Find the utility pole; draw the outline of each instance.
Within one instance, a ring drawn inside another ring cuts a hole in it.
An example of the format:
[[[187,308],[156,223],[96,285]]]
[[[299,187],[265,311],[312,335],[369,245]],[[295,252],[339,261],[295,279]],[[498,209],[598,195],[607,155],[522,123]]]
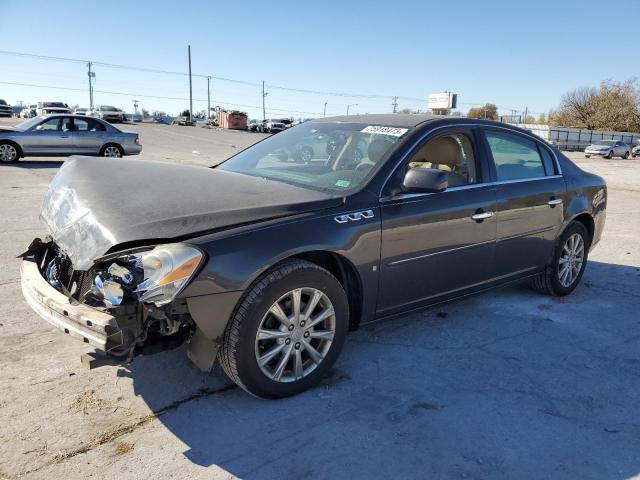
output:
[[[393,97],[392,98],[393,114],[397,113],[398,102],[398,98],[399,97],[395,96]]]
[[[351,106],[358,106],[358,104],[348,104],[347,106],[346,113],[347,117],[349,115],[349,111]]]
[[[327,102],[324,102],[324,106],[323,117],[326,117],[326,112]]]
[[[135,114],[137,115],[138,111],[138,100],[136,99],[134,99],[133,102]]]
[[[263,79],[262,84],[262,99],[263,119],[263,125],[266,121],[266,116],[265,103],[265,99],[268,94],[268,92],[265,92],[265,83]]]
[[[523,123],[527,123],[528,108],[526,105],[525,109]]]
[[[190,123],[192,120],[193,109],[192,92],[192,81],[191,60],[191,54],[190,45],[188,45],[188,53],[189,75],[189,86],[190,94],[189,92],[190,98],[189,113],[189,117],[188,119]]]
[[[89,90],[90,102],[90,110],[93,110],[94,105],[93,94],[93,90],[92,79],[95,78],[95,72],[92,72],[91,68],[92,66],[92,62],[88,62],[87,64],[88,68]]]
[[[210,104],[210,83],[211,77],[209,76],[207,76],[207,98],[208,96],[207,105],[208,105],[207,112],[207,119],[210,120],[210,113],[211,109]]]

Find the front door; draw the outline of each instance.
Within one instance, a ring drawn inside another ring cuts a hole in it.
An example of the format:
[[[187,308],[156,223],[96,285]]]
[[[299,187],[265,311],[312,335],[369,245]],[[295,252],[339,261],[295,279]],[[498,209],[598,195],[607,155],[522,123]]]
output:
[[[451,129],[429,139],[415,150],[400,175],[410,168],[437,168],[449,173],[449,186],[444,192],[424,194],[401,194],[382,198],[381,203],[382,231],[381,264],[381,286],[377,313],[382,315],[432,302],[437,298],[457,295],[464,289],[482,284],[490,278],[496,232],[495,203],[495,186],[483,183],[485,177],[471,131]]]
[[[72,147],[71,117],[53,117],[45,120],[31,129],[28,135],[25,136],[24,145],[25,154],[64,155],[71,153]]]
[[[534,273],[547,263],[552,254],[556,239],[563,222],[566,197],[566,185],[553,158],[553,154],[548,147],[529,137],[504,130],[485,128],[485,136],[492,159],[497,190],[497,238],[493,276],[504,277]]]

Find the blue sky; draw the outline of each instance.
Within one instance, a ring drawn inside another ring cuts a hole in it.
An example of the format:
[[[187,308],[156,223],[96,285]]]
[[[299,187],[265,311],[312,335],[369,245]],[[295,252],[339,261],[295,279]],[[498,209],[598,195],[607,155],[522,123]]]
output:
[[[0,0],[0,50],[22,52],[181,72],[187,72],[186,47],[191,43],[193,72],[249,82],[326,92],[386,96],[382,99],[293,92],[268,87],[267,116],[320,116],[327,101],[327,114],[343,114],[350,103],[352,113],[391,112],[391,96],[399,95],[398,108],[426,109],[426,95],[447,90],[458,92],[459,107],[464,112],[474,103],[494,102],[506,113],[511,109],[545,112],[557,105],[563,92],[582,86],[596,86],[604,79],[626,80],[640,73],[636,49],[640,43],[635,23],[640,17],[640,0],[580,1],[411,1],[401,2],[329,1],[318,2],[212,1],[133,1],[111,0],[107,2]],[[11,103],[56,100],[88,107],[86,65],[0,55],[0,96]],[[132,112],[132,100],[137,97],[142,107],[175,113],[188,106],[188,101],[150,97],[189,98],[187,77],[96,66],[96,104],[113,104]],[[258,86],[212,80],[212,106],[238,107],[260,117],[261,90]],[[206,79],[194,77],[194,110],[206,109]],[[62,87],[77,90],[60,90],[10,85],[5,82]]]

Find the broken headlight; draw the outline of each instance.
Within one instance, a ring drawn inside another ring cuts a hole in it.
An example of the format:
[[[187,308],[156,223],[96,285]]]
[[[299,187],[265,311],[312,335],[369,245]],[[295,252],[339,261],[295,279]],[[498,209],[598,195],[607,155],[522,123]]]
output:
[[[166,304],[173,300],[195,273],[203,258],[202,252],[196,248],[181,244],[168,244],[158,246],[150,250],[118,257],[105,271],[100,271],[94,280],[94,293],[108,306],[120,305],[125,298],[136,298],[139,302],[154,303],[157,307]]]
[[[203,256],[202,252],[196,248],[181,244],[159,245],[150,251],[129,255],[128,260],[134,264],[137,269],[141,269],[143,273],[143,280],[137,286],[135,291],[140,293],[139,301],[153,303],[159,306],[171,302],[192,277],[200,264]]]

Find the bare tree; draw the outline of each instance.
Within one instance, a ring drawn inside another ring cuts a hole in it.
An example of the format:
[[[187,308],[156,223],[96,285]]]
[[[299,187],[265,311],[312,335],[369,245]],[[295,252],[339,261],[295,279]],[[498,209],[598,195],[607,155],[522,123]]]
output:
[[[602,130],[625,131],[640,131],[640,93],[635,79],[631,79],[625,82],[603,81],[599,88],[582,88],[569,92],[562,97],[560,105],[558,109],[549,113],[549,123],[562,126]]]

